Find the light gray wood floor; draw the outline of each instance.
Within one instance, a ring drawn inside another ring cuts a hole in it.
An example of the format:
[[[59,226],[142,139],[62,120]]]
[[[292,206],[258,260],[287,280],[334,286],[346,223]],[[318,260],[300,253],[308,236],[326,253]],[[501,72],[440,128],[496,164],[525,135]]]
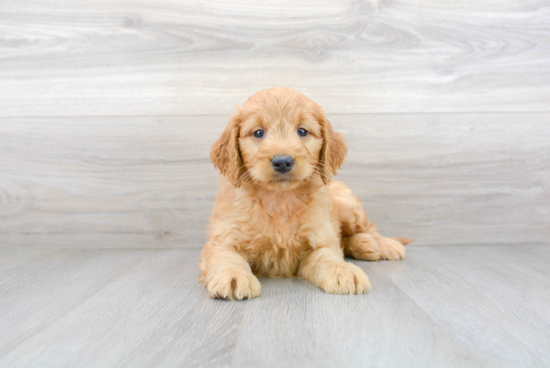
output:
[[[0,367],[116,367],[282,366],[305,367],[541,367],[550,365],[550,245],[454,246],[425,247],[410,245],[406,261],[372,263],[353,261],[367,271],[373,285],[372,293],[359,296],[327,295],[308,282],[298,279],[262,279],[261,297],[250,301],[234,302],[210,299],[203,285],[196,282],[199,251],[194,249],[158,250],[0,249]]]

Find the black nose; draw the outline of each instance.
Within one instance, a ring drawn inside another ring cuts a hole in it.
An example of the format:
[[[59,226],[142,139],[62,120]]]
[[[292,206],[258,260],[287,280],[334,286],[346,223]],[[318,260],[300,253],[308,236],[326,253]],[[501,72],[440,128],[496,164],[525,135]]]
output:
[[[291,170],[294,164],[294,160],[292,157],[284,155],[279,155],[277,156],[276,156],[272,159],[271,164],[275,171],[279,172],[280,173],[285,173]]]

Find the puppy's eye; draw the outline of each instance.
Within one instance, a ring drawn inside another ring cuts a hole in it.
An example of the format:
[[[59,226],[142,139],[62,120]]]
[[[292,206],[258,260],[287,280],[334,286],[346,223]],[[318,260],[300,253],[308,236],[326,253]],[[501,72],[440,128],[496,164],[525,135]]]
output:
[[[260,130],[257,130],[253,133],[254,137],[259,138],[263,138],[265,134],[264,130],[258,129]]]
[[[297,130],[299,137],[304,137],[308,135],[309,133],[308,131],[302,128],[301,128]]]

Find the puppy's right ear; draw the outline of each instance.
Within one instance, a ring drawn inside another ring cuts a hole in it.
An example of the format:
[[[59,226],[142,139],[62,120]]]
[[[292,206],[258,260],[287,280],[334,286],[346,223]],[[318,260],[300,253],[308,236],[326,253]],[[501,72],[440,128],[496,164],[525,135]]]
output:
[[[221,174],[225,176],[231,183],[237,187],[240,185],[239,178],[243,169],[243,165],[240,153],[238,140],[240,132],[241,116],[241,112],[236,112],[231,118],[221,136],[212,146],[210,154],[211,159],[215,167],[220,170]]]

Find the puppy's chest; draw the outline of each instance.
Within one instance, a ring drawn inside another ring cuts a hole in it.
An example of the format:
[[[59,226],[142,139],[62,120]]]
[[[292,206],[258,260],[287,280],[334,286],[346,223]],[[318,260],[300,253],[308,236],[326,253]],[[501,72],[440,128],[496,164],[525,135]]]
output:
[[[284,277],[292,276],[296,274],[301,261],[312,249],[308,241],[308,227],[290,216],[282,216],[279,218],[266,220],[258,217],[252,222],[247,235],[247,241],[240,245],[239,250],[248,260],[254,273],[260,275],[278,277]]]

